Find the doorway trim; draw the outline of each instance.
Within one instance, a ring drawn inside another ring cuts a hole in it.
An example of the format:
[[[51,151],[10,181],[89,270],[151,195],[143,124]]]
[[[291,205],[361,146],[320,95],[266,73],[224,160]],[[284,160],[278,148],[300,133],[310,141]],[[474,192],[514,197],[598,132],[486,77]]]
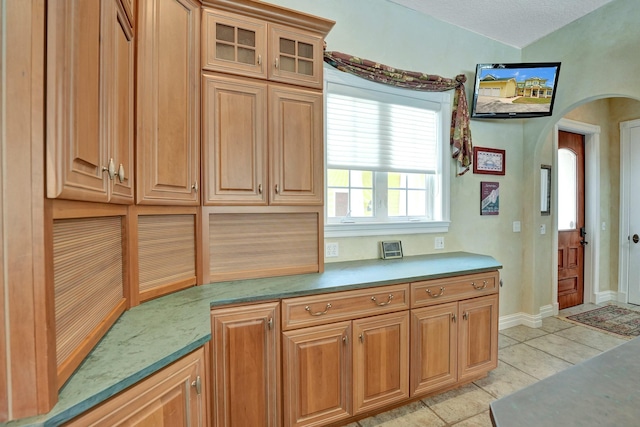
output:
[[[631,166],[629,157],[631,140],[630,141],[629,128],[640,125],[640,120],[631,120],[620,123],[620,213],[619,244],[619,252],[618,275],[619,279],[618,288],[618,301],[628,303],[628,264],[630,247],[629,246],[629,198],[630,192],[629,173]]]
[[[600,126],[562,118],[554,127],[553,140],[553,164],[556,165],[552,173],[553,183],[553,204],[552,208],[553,216],[552,222],[553,226],[552,277],[552,298],[553,310],[556,315],[559,311],[557,282],[558,278],[558,195],[557,169],[558,159],[558,131],[565,131],[584,135],[585,145],[585,223],[589,244],[585,246],[584,255],[584,303],[598,303],[610,300],[609,295],[599,295],[599,275],[600,229],[598,225],[600,221],[600,173]]]

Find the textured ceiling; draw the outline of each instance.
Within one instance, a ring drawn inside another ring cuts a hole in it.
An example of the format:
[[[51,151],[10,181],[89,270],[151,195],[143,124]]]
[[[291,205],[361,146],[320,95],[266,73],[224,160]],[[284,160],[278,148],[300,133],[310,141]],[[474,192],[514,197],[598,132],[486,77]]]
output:
[[[522,48],[534,42],[548,34],[614,0],[389,0],[392,2],[418,11],[442,21],[450,23],[511,46]]]

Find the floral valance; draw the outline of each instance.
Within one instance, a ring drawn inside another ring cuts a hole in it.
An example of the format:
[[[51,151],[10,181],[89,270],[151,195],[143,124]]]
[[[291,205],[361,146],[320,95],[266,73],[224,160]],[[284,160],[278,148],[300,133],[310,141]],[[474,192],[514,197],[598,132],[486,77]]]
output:
[[[424,91],[434,91],[438,92],[451,90],[455,90],[454,101],[451,124],[451,137],[452,157],[458,161],[458,175],[462,175],[469,170],[473,155],[468,106],[464,86],[467,77],[462,73],[454,79],[411,71],[402,70],[372,61],[333,51],[326,51],[324,55],[324,61],[337,69],[377,82],[403,88]]]

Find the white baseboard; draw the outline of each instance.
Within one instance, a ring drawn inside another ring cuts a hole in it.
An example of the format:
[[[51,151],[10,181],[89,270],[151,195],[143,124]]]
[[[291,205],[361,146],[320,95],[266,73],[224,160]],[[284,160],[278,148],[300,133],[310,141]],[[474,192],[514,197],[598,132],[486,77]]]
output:
[[[603,291],[595,294],[595,300],[596,298],[595,304],[598,304],[610,301],[621,301],[619,293],[615,291]],[[626,301],[626,295],[622,295],[625,299]]]
[[[542,326],[542,319],[548,317],[552,316],[558,313],[558,308],[557,304],[544,306],[540,308],[540,313],[537,315],[533,315],[525,313],[518,313],[499,317],[499,330],[501,330],[516,326],[522,325],[534,328],[538,328]]]

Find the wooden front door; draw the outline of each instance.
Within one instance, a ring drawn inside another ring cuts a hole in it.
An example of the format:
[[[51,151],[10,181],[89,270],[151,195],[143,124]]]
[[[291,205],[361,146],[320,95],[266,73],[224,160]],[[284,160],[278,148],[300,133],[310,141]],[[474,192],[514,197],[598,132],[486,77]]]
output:
[[[587,243],[585,228],[584,205],[584,136],[569,132],[559,131],[558,160],[558,296],[559,310],[584,303],[584,247]]]

